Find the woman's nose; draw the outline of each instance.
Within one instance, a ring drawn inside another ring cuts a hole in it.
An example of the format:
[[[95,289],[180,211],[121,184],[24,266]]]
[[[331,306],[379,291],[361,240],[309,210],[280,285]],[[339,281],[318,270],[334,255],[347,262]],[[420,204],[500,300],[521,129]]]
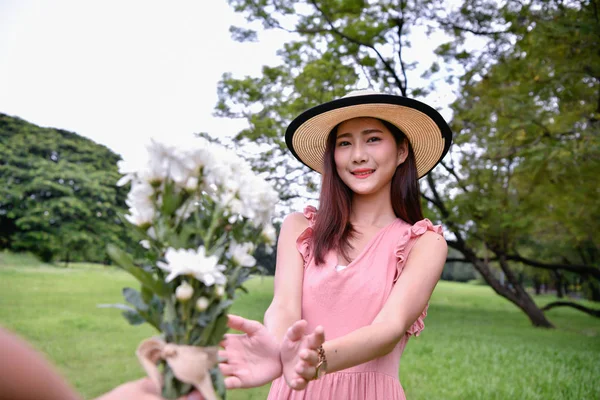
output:
[[[363,144],[357,143],[359,144],[354,145],[352,149],[352,162],[357,163],[362,163],[366,161],[367,161],[368,156],[366,152],[365,146]]]

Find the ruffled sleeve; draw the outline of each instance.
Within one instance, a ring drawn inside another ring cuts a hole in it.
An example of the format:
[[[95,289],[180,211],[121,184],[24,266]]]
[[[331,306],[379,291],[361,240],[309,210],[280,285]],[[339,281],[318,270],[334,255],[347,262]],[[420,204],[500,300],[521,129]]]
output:
[[[302,256],[304,261],[304,266],[305,268],[308,264],[312,255],[312,244],[313,228],[317,211],[315,207],[311,206],[306,206],[303,211],[304,217],[309,221],[309,225],[298,237],[296,241],[296,245],[298,250]]]
[[[419,221],[406,230],[396,247],[396,256],[397,260],[396,269],[396,273],[394,279],[394,283],[397,281],[403,270],[410,251],[416,242],[426,231],[431,231],[443,236],[443,231],[441,225],[433,225],[429,219],[424,219]],[[424,328],[424,320],[427,314],[429,303],[428,303],[422,313],[407,331],[407,334],[413,336],[418,336]]]

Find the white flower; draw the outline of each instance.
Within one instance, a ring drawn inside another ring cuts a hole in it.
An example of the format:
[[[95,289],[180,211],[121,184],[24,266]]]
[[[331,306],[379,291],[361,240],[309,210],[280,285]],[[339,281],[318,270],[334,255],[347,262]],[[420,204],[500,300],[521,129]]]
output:
[[[188,283],[184,281],[176,288],[175,295],[177,299],[178,300],[182,302],[189,300],[192,296],[194,292],[193,287]]]
[[[198,146],[197,148],[193,148],[188,154],[188,159],[192,166],[195,171],[205,166],[213,163],[214,159],[213,155],[211,151],[211,147],[208,141],[202,138],[196,142]]]
[[[196,163],[190,159],[190,152],[179,147],[166,145],[153,140],[147,147],[148,153],[148,162],[144,168],[139,169],[139,178],[149,183],[156,184],[160,183],[168,178],[174,182],[179,188],[185,188],[188,183],[190,177],[197,173]]]
[[[131,189],[127,196],[126,203],[129,207],[129,215],[126,215],[127,220],[136,226],[140,226],[151,223],[155,213],[154,206],[152,202],[152,197],[154,193],[154,190],[150,184],[140,181],[134,181]]]
[[[135,175],[133,174],[125,174],[117,181],[116,186],[120,187],[125,185],[131,181],[133,181],[135,177]]]
[[[192,276],[203,283],[207,286],[218,284],[225,285],[226,279],[222,272],[226,268],[222,265],[218,265],[218,256],[215,255],[207,257],[205,255],[205,248],[201,245],[197,250],[175,249],[169,248],[165,255],[166,263],[162,262],[157,263],[158,267],[170,273],[166,278],[166,282],[171,282],[176,276],[187,275]]]
[[[210,303],[210,301],[205,297],[201,297],[197,299],[196,304],[196,309],[199,311],[203,311],[207,309]]]
[[[265,179],[256,175],[251,169],[250,164],[234,153],[219,146],[211,145],[212,162],[206,164],[203,171],[207,189],[213,199],[228,209],[231,214],[238,215],[250,219],[255,226],[262,226],[270,223],[272,213],[279,199],[277,193]]]
[[[138,168],[139,179],[148,183],[159,183],[164,181],[168,175],[168,160],[173,149],[161,143],[152,140],[146,147],[148,152],[148,157],[146,165],[142,168]]]
[[[254,243],[248,242],[242,244],[238,244],[233,240],[227,253],[227,256],[239,265],[246,267],[251,267],[256,264],[256,260],[251,254],[254,250]]]
[[[222,285],[216,285],[215,289],[215,293],[218,298],[220,298],[224,296],[225,292],[225,287]]]
[[[131,160],[121,160],[117,162],[119,173],[123,175],[117,183],[117,186],[123,186],[129,182],[135,180],[137,171],[141,170],[139,162],[129,159]]]
[[[147,235],[154,240],[158,240],[157,239],[156,231],[153,226],[152,226],[148,228],[146,232]]]
[[[193,177],[189,177],[187,181],[184,186],[186,190],[193,191],[194,191],[197,189],[198,185],[198,179],[199,178],[191,176]]]
[[[242,215],[247,218],[251,219],[254,226],[263,226],[271,223],[271,217],[274,209],[279,199],[277,193],[268,182],[250,172],[243,178],[239,193],[239,197],[243,205]]]
[[[146,249],[150,249],[151,245],[150,247],[150,242],[147,240],[141,240],[139,243],[142,247]]]
[[[268,245],[272,245],[275,243],[276,239],[276,231],[273,225],[269,224],[265,225],[261,233],[262,238],[263,238]]]

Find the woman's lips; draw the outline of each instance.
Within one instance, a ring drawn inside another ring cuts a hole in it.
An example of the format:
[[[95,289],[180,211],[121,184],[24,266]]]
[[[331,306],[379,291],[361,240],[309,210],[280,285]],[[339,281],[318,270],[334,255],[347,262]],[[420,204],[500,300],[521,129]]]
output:
[[[376,170],[370,169],[362,169],[360,170],[356,170],[351,172],[355,177],[359,179],[363,179],[367,178],[372,175],[375,171]]]

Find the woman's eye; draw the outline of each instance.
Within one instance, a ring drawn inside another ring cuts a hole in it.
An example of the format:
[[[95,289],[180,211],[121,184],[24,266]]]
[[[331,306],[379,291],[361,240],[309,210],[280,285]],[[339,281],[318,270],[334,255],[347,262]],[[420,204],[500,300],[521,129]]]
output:
[[[374,142],[382,140],[378,137],[374,136],[375,137],[371,137],[366,141],[369,142]]]
[[[349,145],[351,144],[347,141],[342,141],[338,143],[338,147],[344,147]]]

